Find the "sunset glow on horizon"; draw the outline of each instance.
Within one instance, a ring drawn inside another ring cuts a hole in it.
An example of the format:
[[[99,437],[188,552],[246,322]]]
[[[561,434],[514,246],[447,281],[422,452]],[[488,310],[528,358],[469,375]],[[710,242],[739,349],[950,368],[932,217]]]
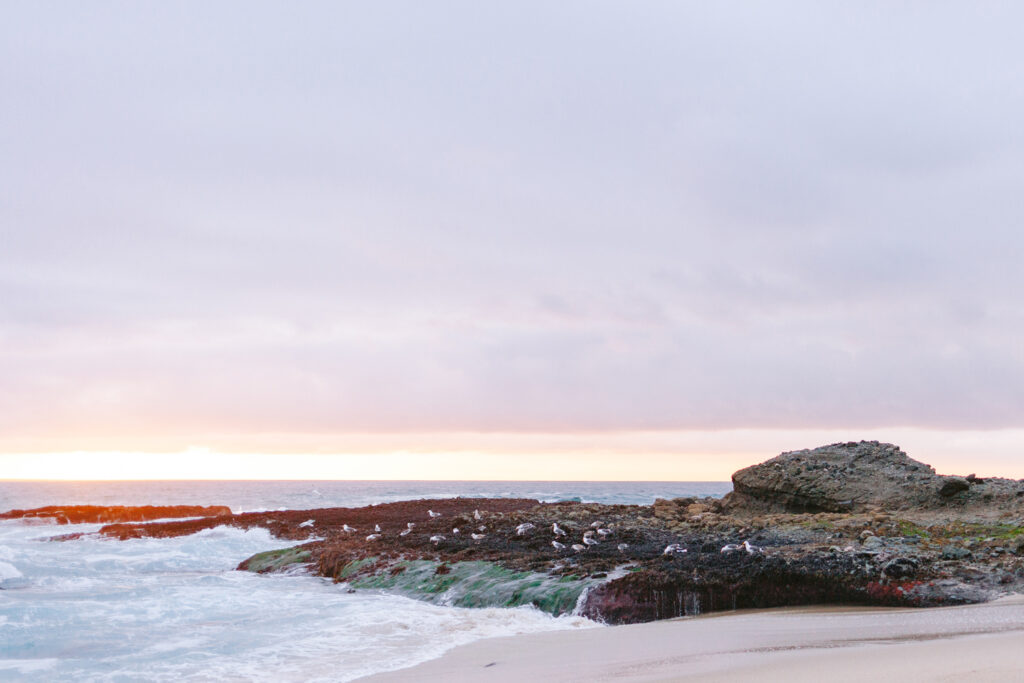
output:
[[[217,450],[204,446],[158,451],[106,450],[18,453],[4,455],[4,479],[31,480],[284,480],[651,481],[727,481],[734,471],[773,457],[784,450],[811,448],[841,441],[860,440],[852,430],[789,431],[785,430],[737,430],[722,432],[662,432],[603,434],[421,434],[411,438],[407,435],[349,435],[355,450],[310,452]],[[914,458],[933,466],[941,473],[966,474],[961,464],[969,458],[979,475],[1024,478],[1024,463],[1017,445],[1024,437],[1018,429],[999,432],[942,432],[900,428],[869,436],[875,440],[892,440]],[[417,449],[396,448],[400,442],[421,444]],[[766,444],[775,444],[776,451],[760,450]]]

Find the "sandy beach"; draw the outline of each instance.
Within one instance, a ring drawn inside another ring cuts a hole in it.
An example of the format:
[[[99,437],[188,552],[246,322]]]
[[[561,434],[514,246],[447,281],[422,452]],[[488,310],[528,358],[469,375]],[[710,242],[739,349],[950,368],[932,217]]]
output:
[[[642,624],[488,639],[453,649],[440,658],[406,669],[361,679],[367,683],[479,681],[492,682],[549,681],[785,681],[791,683],[818,681],[1024,681],[1020,654],[1024,645],[1024,597],[1016,596],[981,605],[928,609],[806,608],[740,612]]]

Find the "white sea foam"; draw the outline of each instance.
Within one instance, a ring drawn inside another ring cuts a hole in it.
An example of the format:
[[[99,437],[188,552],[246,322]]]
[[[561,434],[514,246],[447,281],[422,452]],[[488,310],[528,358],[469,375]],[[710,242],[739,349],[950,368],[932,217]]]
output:
[[[115,540],[94,535],[66,542],[39,542],[38,528],[14,521],[0,522],[0,546],[12,569],[24,575],[27,585],[18,591],[4,591],[0,606],[0,669],[36,680],[169,680],[342,681],[427,660],[456,645],[484,637],[595,625],[579,617],[554,618],[535,609],[460,609],[440,607],[397,596],[368,593],[348,594],[345,586],[307,575],[259,575],[233,570],[238,563],[253,553],[294,544],[272,538],[266,530],[217,527],[179,538]],[[92,532],[100,525],[68,525],[67,532]]]

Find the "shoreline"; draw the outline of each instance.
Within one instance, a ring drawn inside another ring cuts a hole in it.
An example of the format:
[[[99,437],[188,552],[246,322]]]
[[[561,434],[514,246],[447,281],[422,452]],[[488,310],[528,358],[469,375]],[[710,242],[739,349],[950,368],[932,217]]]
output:
[[[1020,677],[1019,649],[1024,640],[1024,596],[1010,596],[984,604],[935,608],[811,607],[745,611],[638,624],[485,639],[451,649],[438,658],[407,668],[356,679],[362,683],[436,682],[462,680],[508,683],[525,680],[562,681],[729,681],[746,680],[799,682],[822,681],[824,668],[830,681],[923,681],[952,680],[964,676],[973,681],[1002,681]]]

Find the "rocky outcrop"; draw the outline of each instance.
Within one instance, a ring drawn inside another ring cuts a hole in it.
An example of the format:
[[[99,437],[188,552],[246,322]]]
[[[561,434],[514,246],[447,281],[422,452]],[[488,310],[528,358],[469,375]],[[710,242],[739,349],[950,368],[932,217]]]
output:
[[[951,506],[1011,512],[1024,510],[1024,485],[1014,480],[967,478],[938,475],[931,466],[913,459],[895,445],[870,441],[833,444],[813,449],[787,452],[765,462],[737,471],[732,478],[734,490],[723,502],[732,510],[804,512],[857,512],[875,509],[900,510],[932,510]]]
[[[50,506],[26,510],[16,509],[0,514],[0,519],[31,518],[41,518],[52,519],[60,524],[101,523],[139,522],[151,520],[196,517],[222,517],[231,515],[231,510],[226,506],[106,506],[78,505],[76,506]]]
[[[735,490],[724,499],[694,498],[659,499],[649,506],[566,503],[544,504],[529,499],[456,499],[408,501],[356,508],[264,512],[150,523],[127,522],[105,525],[98,533],[120,539],[184,535],[219,525],[267,528],[275,537],[295,540],[295,547],[258,554],[238,566],[255,572],[306,571],[344,583],[349,590],[385,590],[432,602],[470,607],[532,605],[556,615],[572,611],[609,623],[630,623],[739,608],[834,603],[913,606],[956,605],[1024,591],[1024,512],[1021,482],[990,478],[940,476],[893,445],[859,441],[788,453],[734,474]],[[54,538],[70,541],[81,534]]]

